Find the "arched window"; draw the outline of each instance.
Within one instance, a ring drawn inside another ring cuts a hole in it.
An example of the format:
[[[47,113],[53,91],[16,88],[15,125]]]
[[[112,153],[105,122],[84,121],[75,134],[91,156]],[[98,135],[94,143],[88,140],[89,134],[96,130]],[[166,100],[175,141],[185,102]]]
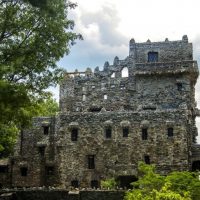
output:
[[[124,77],[128,77],[129,75],[128,68],[126,67],[124,67],[121,72],[121,76]]]

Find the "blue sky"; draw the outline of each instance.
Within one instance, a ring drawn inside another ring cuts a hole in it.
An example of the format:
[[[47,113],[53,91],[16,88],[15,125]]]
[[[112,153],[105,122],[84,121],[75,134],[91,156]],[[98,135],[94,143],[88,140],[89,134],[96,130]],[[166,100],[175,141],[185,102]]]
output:
[[[105,61],[112,63],[115,56],[117,56],[121,59],[124,59],[128,54],[128,44],[130,39],[133,38],[138,42],[145,42],[148,38],[152,41],[164,41],[166,37],[170,40],[181,40],[182,36],[186,34],[188,35],[189,41],[193,43],[194,51],[194,57],[200,65],[200,0],[116,0],[76,0],[78,6],[76,9],[69,11],[69,18],[73,19],[76,25],[74,30],[83,35],[84,39],[83,41],[77,41],[76,45],[72,46],[70,54],[61,59],[58,63],[60,67],[65,68],[68,72],[76,70],[83,71],[88,67],[94,69],[97,65],[101,69]],[[196,87],[196,94],[197,106],[200,107],[200,81],[198,81]],[[54,89],[54,93],[58,98],[58,89]],[[200,118],[197,122],[200,131]],[[200,141],[200,136],[198,140]]]

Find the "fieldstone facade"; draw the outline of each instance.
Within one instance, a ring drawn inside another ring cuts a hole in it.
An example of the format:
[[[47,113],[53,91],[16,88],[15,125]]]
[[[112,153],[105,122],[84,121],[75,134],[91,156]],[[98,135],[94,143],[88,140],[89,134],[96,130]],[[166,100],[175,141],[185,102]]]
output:
[[[62,188],[77,187],[98,187],[101,180],[114,177],[118,180],[122,188],[137,178],[137,166],[139,161],[155,164],[159,173],[165,174],[175,170],[185,170],[200,169],[200,146],[196,144],[197,128],[194,120],[200,113],[196,107],[195,96],[195,86],[199,72],[197,62],[193,60],[192,44],[188,42],[187,36],[183,36],[182,40],[176,41],[153,42],[137,43],[131,38],[129,48],[129,56],[123,60],[115,57],[113,64],[105,63],[102,71],[97,67],[93,72],[89,68],[84,72],[66,73],[60,87],[60,113],[54,117],[42,117],[33,119],[33,129],[22,131],[16,148],[15,154],[10,160],[8,173],[10,174],[10,186],[15,187],[53,186]]]

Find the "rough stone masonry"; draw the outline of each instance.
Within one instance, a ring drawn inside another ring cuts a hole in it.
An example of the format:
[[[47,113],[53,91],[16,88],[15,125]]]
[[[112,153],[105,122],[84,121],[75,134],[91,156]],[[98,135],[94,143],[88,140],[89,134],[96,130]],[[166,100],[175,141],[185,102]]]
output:
[[[34,118],[32,129],[22,131],[17,144],[14,156],[8,160],[0,161],[0,186],[25,187],[50,186],[62,188],[79,187],[85,188],[94,187],[99,187],[100,181],[114,177],[119,181],[120,187],[129,187],[129,183],[137,179],[137,166],[139,161],[143,161],[148,164],[155,164],[159,173],[164,174],[174,170],[193,170],[200,169],[200,147],[196,142],[197,130],[195,122],[196,116],[200,116],[200,111],[196,108],[195,95],[195,86],[199,72],[197,62],[193,60],[192,44],[188,42],[187,35],[183,35],[182,40],[174,41],[152,42],[136,43],[134,39],[130,39],[129,54],[123,61],[116,56],[112,64],[105,62],[102,72],[97,66],[93,72],[89,67],[83,72],[66,73],[60,87],[60,113],[54,117],[44,117]]]

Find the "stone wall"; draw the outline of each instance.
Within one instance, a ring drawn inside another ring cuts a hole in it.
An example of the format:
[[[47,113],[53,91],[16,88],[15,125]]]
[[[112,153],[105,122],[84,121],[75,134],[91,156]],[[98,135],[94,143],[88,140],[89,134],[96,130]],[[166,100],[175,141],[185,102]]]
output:
[[[0,191],[0,200],[37,200],[59,200],[108,200],[123,200],[125,192],[123,191],[83,191],[69,192],[65,190],[57,190],[59,191],[53,190],[52,191],[46,190],[31,190],[29,191],[10,191],[6,193]]]

